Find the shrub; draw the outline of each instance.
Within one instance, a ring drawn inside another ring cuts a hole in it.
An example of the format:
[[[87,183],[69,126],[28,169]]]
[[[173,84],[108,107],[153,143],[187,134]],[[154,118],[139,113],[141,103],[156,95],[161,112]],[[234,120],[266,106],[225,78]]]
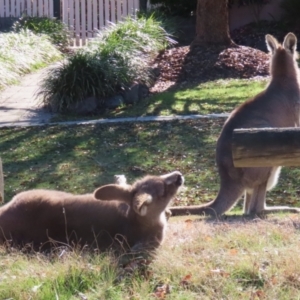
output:
[[[130,79],[127,73],[128,66],[124,63],[116,56],[111,55],[110,57],[100,56],[99,54],[85,51],[79,51],[58,67],[49,71],[48,77],[44,81],[39,92],[39,94],[43,96],[44,104],[51,107],[54,111],[65,111],[73,104],[81,101],[90,96],[94,96],[101,98],[111,95],[115,91],[120,89],[122,83],[124,84],[128,83]]]
[[[67,27],[64,23],[59,20],[46,17],[34,17],[24,16],[14,23],[13,27],[16,32],[18,32],[22,29],[28,29],[37,34],[46,34],[54,45],[58,46],[60,50],[65,51],[69,45],[70,33]]]
[[[126,53],[132,50],[137,50],[143,53],[154,54],[165,48],[170,44],[175,43],[175,42],[161,25],[161,22],[156,20],[155,16],[152,15],[146,18],[142,16],[137,20],[130,17],[127,17],[125,21],[114,24],[113,23],[104,30],[98,32],[98,37],[90,44],[90,48],[97,48],[101,49],[106,47],[113,48],[121,52]]]
[[[150,59],[158,52],[174,42],[167,33],[153,17],[148,19],[142,18],[135,20],[129,17],[123,22],[116,24],[112,24],[102,31],[98,33],[98,37],[91,41],[88,47],[77,52],[58,68],[50,72],[48,77],[43,82],[39,94],[43,96],[44,104],[64,112],[71,105],[79,102],[90,96],[94,96],[102,100],[107,97],[111,96],[125,89],[133,82],[142,82],[150,85],[152,79],[152,75],[149,66]]]
[[[61,53],[56,48],[48,39],[46,36],[38,36],[27,30],[22,30],[18,33],[13,32],[9,33],[0,33],[0,89],[9,84],[16,82],[21,75],[28,73],[33,70],[47,65],[52,62],[62,58]]]

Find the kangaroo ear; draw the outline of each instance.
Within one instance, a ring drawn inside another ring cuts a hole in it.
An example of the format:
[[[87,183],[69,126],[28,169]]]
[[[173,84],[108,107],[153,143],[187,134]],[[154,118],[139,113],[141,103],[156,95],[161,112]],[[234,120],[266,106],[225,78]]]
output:
[[[265,37],[268,50],[272,53],[274,53],[277,48],[278,48],[279,44],[278,42],[272,35],[268,34]]]
[[[142,193],[138,194],[134,197],[132,205],[135,212],[142,216],[146,216],[146,215],[148,211],[148,206],[153,200],[152,196],[150,194],[146,193]]]
[[[292,33],[288,33],[285,37],[284,40],[283,45],[285,49],[291,51],[292,55],[293,54],[296,52],[297,44],[297,40],[296,36]]]
[[[131,193],[131,187],[132,186],[128,185],[109,184],[99,188],[98,189],[94,191],[94,197],[99,200],[120,200],[125,202],[129,204],[132,198]]]

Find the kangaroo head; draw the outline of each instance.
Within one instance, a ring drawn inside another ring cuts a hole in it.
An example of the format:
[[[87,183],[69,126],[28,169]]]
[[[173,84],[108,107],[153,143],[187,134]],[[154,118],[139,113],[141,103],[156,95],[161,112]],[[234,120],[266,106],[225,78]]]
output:
[[[271,62],[270,67],[271,65],[271,75],[274,76],[279,75],[287,77],[288,76],[295,76],[295,71],[293,70],[298,70],[296,63],[297,53],[296,49],[297,47],[297,40],[296,36],[292,33],[288,33],[285,37],[282,46],[272,35],[266,34],[266,43],[268,49],[272,55]]]
[[[297,44],[297,40],[296,36],[292,33],[289,33],[285,36],[284,41],[282,46],[279,42],[278,42],[276,38],[269,34],[266,35],[266,42],[268,50],[274,55],[277,49],[282,49],[282,48],[288,51],[292,54],[294,55],[296,52]]]
[[[124,185],[112,184],[101,187],[94,192],[94,197],[99,200],[118,200],[126,202],[131,207],[134,212],[143,217],[155,218],[159,216],[165,209],[171,200],[176,194],[179,187],[183,185],[184,179],[181,173],[177,171],[161,176],[147,176],[142,179],[135,182],[132,186],[128,185]]]

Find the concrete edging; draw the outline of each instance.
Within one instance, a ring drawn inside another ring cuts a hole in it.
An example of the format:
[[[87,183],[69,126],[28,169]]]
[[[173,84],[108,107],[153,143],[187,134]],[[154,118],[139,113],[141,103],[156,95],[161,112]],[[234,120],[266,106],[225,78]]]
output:
[[[60,126],[82,125],[105,124],[112,123],[117,123],[140,122],[161,122],[165,121],[184,120],[202,119],[211,118],[226,118],[230,115],[226,113],[219,113],[221,114],[193,115],[186,115],[164,116],[153,116],[137,117],[123,118],[105,119],[101,119],[81,121],[76,121],[54,122],[45,123],[41,122],[28,122],[24,121],[8,123],[0,123],[0,127],[23,127],[46,126],[62,125]]]

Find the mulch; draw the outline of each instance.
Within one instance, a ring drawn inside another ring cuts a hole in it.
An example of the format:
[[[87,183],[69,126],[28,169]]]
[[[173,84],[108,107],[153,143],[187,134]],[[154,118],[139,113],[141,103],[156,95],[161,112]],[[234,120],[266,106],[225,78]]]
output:
[[[269,55],[262,51],[251,47],[234,45],[227,48],[214,46],[206,47],[194,46],[196,47],[185,46],[168,49],[158,55],[153,64],[153,67],[160,71],[154,86],[150,89],[152,93],[161,92],[171,87],[176,88],[186,85],[221,79],[232,78],[251,78],[261,76],[268,76],[269,72]]]
[[[154,86],[149,90],[153,93],[160,92],[172,88],[181,88],[182,86],[201,83],[214,80],[232,78],[242,78],[265,77],[269,76],[269,56],[265,41],[265,34],[272,34],[281,42],[287,32],[275,22],[271,22],[265,21],[258,26],[254,24],[250,24],[242,27],[231,32],[231,37],[235,43],[235,45],[224,47],[209,46],[205,47],[197,46],[192,47],[188,46],[178,46],[164,51],[157,56],[153,63],[153,67],[159,75]],[[292,30],[298,37],[300,32]]]

